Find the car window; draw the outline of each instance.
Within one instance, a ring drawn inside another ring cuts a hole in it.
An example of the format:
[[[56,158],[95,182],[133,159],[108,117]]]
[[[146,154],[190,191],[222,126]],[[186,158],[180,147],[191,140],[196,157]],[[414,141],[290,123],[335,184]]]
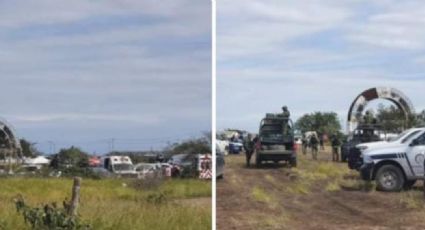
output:
[[[414,136],[420,132],[422,131],[419,130],[417,130],[409,134],[404,138],[402,139],[401,143],[405,143],[405,142],[410,140]]]
[[[397,141],[401,139],[409,132],[411,131],[409,130],[407,130],[403,132],[396,137],[391,140],[391,142],[393,142]]]
[[[416,139],[418,143],[418,145],[425,145],[425,133],[424,133],[417,138]]]

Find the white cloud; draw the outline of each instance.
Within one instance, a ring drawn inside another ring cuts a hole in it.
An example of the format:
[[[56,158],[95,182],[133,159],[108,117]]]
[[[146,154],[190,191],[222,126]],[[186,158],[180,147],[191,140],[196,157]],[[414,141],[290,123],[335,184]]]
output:
[[[211,111],[211,94],[210,33],[211,25],[209,1],[172,0],[159,2],[151,0],[135,1],[90,1],[80,0],[69,2],[63,2],[48,0],[38,1],[0,1],[0,74],[2,82],[7,82],[0,94],[0,103],[4,109],[2,115],[14,124],[21,135],[29,139],[68,139],[83,142],[85,138],[94,139],[107,136],[127,138],[168,133],[180,138],[183,128],[185,133],[200,133],[210,129]],[[91,152],[95,147],[87,146]],[[99,153],[107,150],[98,148]]]
[[[373,46],[394,49],[406,49],[408,50],[423,49],[425,46],[423,42],[425,39],[425,31],[422,29],[425,25],[425,6],[422,1],[391,1],[384,5],[379,5],[376,13],[369,15],[361,22],[355,22],[352,24],[352,28],[348,28],[349,32],[346,36],[351,40],[367,44]]]
[[[230,58],[245,57],[249,55],[272,53],[289,41],[302,35],[306,35],[325,30],[341,24],[350,17],[351,13],[349,7],[336,4],[329,4],[330,1],[248,1],[238,0],[234,1],[229,0],[218,2],[218,30],[219,36],[217,37],[218,49],[218,57],[219,61],[225,61]]]
[[[347,115],[348,108],[356,96],[368,88],[380,86],[394,87],[405,93],[411,100],[418,111],[425,109],[425,103],[419,99],[424,97],[421,87],[425,82],[423,62],[423,45],[424,35],[422,31],[425,5],[419,1],[402,2],[398,1],[315,1],[308,0],[294,1],[271,1],[220,1],[218,7],[218,53],[217,88],[217,123],[219,129],[232,127],[256,131],[259,121],[266,112],[279,112],[281,106],[285,104],[289,106],[294,119],[306,113],[317,111],[336,111],[344,123]]]

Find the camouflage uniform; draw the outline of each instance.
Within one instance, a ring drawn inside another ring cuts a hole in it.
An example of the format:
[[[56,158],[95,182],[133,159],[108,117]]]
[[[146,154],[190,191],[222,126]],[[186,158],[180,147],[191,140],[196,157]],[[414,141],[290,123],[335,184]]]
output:
[[[306,137],[303,137],[302,140],[302,151],[304,155],[307,153],[308,142]]]
[[[364,116],[364,123],[366,124],[370,124],[374,123],[374,118],[373,114],[370,113],[370,111],[366,111],[365,115]]]
[[[315,136],[317,135],[312,135],[310,138],[310,143],[312,150],[312,155],[314,160],[317,160],[318,147],[319,141],[317,137]]]
[[[284,136],[288,135],[288,131],[290,128],[288,124],[289,116],[290,118],[290,113],[287,107],[288,106],[283,106],[282,108],[282,112],[281,116],[285,119],[284,123],[282,125],[282,133]]]
[[[332,138],[331,142],[332,146],[332,160],[335,161],[339,161],[339,154],[338,150],[340,145],[341,145],[341,143],[337,136],[335,134]]]
[[[250,165],[250,160],[255,150],[255,146],[257,139],[257,138],[252,139],[252,138],[251,134],[248,134],[247,138],[245,138],[243,145],[243,146],[245,150],[246,160],[246,164],[248,168]]]
[[[287,107],[288,106],[283,106],[282,109],[282,116],[289,119],[290,115],[290,113]]]

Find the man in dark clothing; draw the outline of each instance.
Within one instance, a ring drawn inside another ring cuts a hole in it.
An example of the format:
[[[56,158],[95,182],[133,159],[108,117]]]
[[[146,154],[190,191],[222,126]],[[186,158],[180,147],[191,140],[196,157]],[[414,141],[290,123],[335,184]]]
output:
[[[245,150],[246,159],[246,163],[247,167],[250,167],[250,160],[255,150],[255,145],[258,140],[258,139],[256,136],[253,140],[251,134],[248,134],[247,138],[245,138],[243,145],[243,146]]]
[[[339,154],[338,150],[341,144],[341,143],[338,137],[336,136],[338,135],[333,135],[331,140],[332,148],[332,160],[338,162],[339,160]]]
[[[303,137],[302,140],[302,152],[305,156],[307,152],[308,142],[308,141],[306,137]]]
[[[324,144],[323,135],[320,135],[319,139],[320,149],[323,150],[324,150]]]
[[[283,106],[282,109],[282,116],[288,119],[289,119],[290,115],[290,113],[287,107],[288,106]]]
[[[317,160],[318,147],[319,141],[316,135],[312,135],[310,138],[310,143],[312,150],[312,155],[314,160]]]

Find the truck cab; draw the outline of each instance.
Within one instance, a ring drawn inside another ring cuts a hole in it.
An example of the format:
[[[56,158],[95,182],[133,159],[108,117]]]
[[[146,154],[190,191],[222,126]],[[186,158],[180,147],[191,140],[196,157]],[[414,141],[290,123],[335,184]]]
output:
[[[137,176],[138,173],[137,173],[131,160],[130,157],[126,156],[106,156],[101,159],[101,167],[115,174],[121,175],[124,176]]]
[[[361,152],[361,166],[359,169],[362,179],[367,180],[375,180],[377,185],[377,189],[384,191],[399,191],[404,188],[409,188],[415,183],[417,179],[423,179],[424,175],[425,134],[425,128],[412,128],[402,133],[396,138],[390,141],[383,141],[360,144],[355,147]]]
[[[364,124],[358,126],[349,136],[347,140],[341,147],[341,161],[346,162],[348,159],[348,164],[351,169],[355,169],[361,166],[356,164],[356,163],[360,155],[360,153],[355,149],[356,145],[363,143],[375,142],[381,140],[382,133],[380,125],[370,124]]]
[[[294,133],[293,124],[290,118],[279,114],[272,114],[268,113],[265,118],[263,118],[260,124],[259,133],[259,144],[256,150],[256,165],[259,166],[264,161],[272,161],[276,163],[280,161],[284,161],[288,162],[290,166],[295,167],[297,163],[296,159],[296,155],[294,147]]]

